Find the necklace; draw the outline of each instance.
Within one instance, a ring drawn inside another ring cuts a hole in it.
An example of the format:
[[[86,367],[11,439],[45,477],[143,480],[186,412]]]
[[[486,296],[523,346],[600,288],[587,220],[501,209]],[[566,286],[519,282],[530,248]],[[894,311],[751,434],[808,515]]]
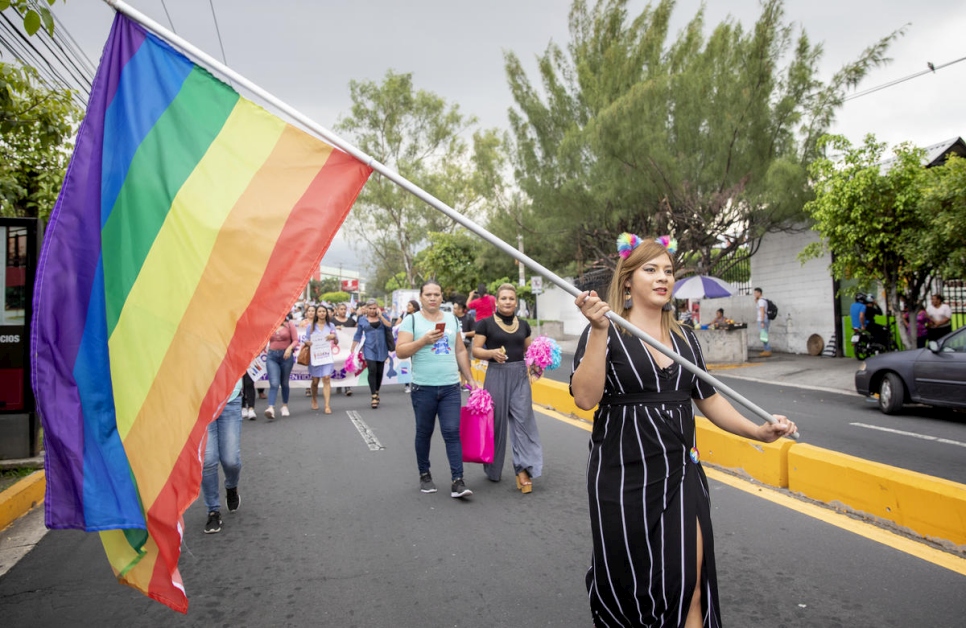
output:
[[[508,324],[503,320],[503,316],[497,313],[493,318],[494,322],[505,332],[508,334],[513,334],[519,329],[519,320],[516,316],[512,316],[512,324]]]

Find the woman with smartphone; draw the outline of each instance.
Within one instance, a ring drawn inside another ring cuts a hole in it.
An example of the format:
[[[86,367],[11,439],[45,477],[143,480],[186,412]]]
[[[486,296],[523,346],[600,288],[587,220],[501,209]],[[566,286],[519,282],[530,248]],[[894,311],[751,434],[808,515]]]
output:
[[[430,444],[438,416],[451,473],[451,497],[460,498],[472,495],[463,479],[462,449],[460,439],[460,372],[475,387],[467,351],[462,341],[459,322],[453,314],[441,311],[442,295],[440,284],[430,280],[420,288],[421,310],[407,316],[399,326],[396,354],[399,359],[412,358],[412,382],[411,398],[416,422],[415,447],[421,493],[433,493],[437,491],[430,469]]]
[[[496,299],[497,309],[493,316],[477,323],[473,344],[473,357],[489,362],[483,387],[492,395],[494,409],[494,459],[492,464],[483,464],[488,479],[494,482],[500,481],[504,464],[508,432],[512,429],[512,457],[517,488],[524,494],[532,493],[532,479],[541,476],[543,462],[542,449],[532,405],[532,393],[524,354],[532,341],[530,324],[515,315],[517,304],[516,288],[509,283],[498,286]]]

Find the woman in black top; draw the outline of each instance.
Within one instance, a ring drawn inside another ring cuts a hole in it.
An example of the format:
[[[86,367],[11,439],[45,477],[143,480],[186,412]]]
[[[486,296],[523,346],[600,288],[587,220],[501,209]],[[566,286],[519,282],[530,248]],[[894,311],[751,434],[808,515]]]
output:
[[[515,315],[517,302],[515,286],[503,283],[497,290],[497,309],[494,315],[478,322],[473,341],[473,357],[489,361],[484,386],[493,398],[494,410],[494,460],[492,464],[484,464],[484,470],[489,480],[500,481],[504,464],[508,428],[512,427],[512,454],[518,489],[525,493],[532,492],[532,479],[542,475],[543,458],[539,435],[532,407],[532,395],[525,357],[525,352],[532,339],[529,324]]]

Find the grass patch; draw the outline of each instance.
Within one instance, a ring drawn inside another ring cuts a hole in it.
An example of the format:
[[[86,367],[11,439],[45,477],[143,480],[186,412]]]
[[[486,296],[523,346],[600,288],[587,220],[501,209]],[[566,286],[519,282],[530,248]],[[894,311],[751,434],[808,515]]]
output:
[[[38,470],[31,468],[13,468],[15,469],[0,470],[0,491],[5,490],[27,476]]]

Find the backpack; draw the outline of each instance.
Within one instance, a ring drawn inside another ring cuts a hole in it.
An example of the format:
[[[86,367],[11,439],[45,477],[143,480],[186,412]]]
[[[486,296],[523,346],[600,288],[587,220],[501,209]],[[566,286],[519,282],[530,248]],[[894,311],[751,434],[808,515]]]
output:
[[[768,299],[765,299],[766,303],[766,315],[769,320],[776,320],[778,313],[778,308],[776,304],[772,301]]]

